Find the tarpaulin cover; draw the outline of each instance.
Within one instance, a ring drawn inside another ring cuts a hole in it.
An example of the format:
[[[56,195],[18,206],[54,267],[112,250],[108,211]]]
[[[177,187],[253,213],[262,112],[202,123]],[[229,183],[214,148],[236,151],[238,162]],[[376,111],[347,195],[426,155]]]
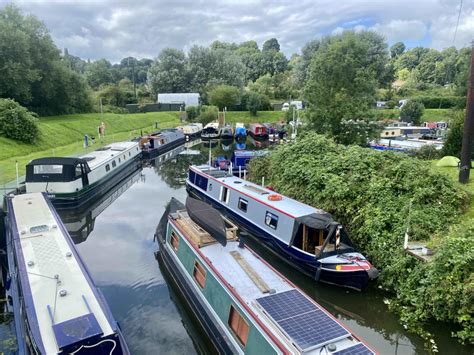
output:
[[[310,228],[318,229],[323,230],[329,229],[332,224],[337,225],[339,224],[334,221],[331,214],[326,212],[320,213],[314,213],[296,218],[295,217],[295,222],[293,230],[293,233],[290,244],[292,244],[297,233],[299,229],[300,225],[305,225]]]
[[[217,210],[216,210],[209,205],[203,202],[187,196],[186,205],[186,209],[188,214],[192,220],[202,228],[208,232],[214,239],[222,245],[226,246],[227,241],[225,223],[222,217]]]

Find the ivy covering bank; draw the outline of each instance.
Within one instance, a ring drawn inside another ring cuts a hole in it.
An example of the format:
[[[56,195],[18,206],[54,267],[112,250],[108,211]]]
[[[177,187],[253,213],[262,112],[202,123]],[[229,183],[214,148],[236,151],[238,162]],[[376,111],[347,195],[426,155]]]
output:
[[[279,192],[332,213],[336,219],[345,224],[358,247],[381,271],[379,282],[383,288],[395,294],[390,307],[400,313],[402,322],[412,330],[426,337],[430,334],[423,330],[423,323],[432,320],[452,323],[455,335],[463,342],[474,343],[474,321],[473,317],[474,293],[473,265],[474,261],[474,220],[462,221],[462,213],[469,201],[469,196],[445,176],[431,170],[428,163],[402,154],[375,151],[357,146],[344,146],[335,144],[332,140],[315,134],[308,134],[292,145],[280,147],[267,157],[251,160],[249,178],[259,183],[262,177]],[[408,220],[411,240],[429,240],[438,251],[434,261],[424,264],[403,252],[403,242]]]

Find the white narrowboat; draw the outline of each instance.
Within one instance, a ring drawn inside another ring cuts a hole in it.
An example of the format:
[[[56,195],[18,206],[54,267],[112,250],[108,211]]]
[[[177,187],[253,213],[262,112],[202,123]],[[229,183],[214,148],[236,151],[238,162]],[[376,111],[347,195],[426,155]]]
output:
[[[189,307],[215,348],[215,353],[226,354],[306,354],[310,355],[331,354],[337,355],[348,354],[376,354],[346,327],[262,259],[239,238],[237,228],[227,221],[214,209],[205,203],[188,197],[185,208],[179,201],[172,199],[169,208],[159,223],[156,234],[159,244],[158,256],[171,277],[172,281],[182,294]]]
[[[120,142],[108,145],[79,157],[49,157],[32,160],[26,167],[26,193],[46,192],[56,206],[64,206],[81,205],[102,194],[108,190],[129,174],[129,169],[139,165],[141,152],[137,142]]]
[[[232,173],[208,166],[190,166],[186,186],[189,194],[210,204],[251,234],[265,247],[294,267],[318,281],[359,290],[365,289],[370,279],[378,277],[378,272],[364,256],[356,250],[343,226],[334,220],[330,214],[322,210],[315,208],[233,175]]]
[[[5,219],[9,273],[7,293],[12,305],[15,321],[19,354],[108,354],[112,355],[129,354],[124,338],[101,292],[96,286],[65,228],[47,196],[42,193],[30,193],[7,198],[7,215]]]
[[[203,125],[200,123],[194,123],[190,124],[176,127],[178,130],[182,131],[188,141],[189,140],[195,138],[200,137],[203,129]]]

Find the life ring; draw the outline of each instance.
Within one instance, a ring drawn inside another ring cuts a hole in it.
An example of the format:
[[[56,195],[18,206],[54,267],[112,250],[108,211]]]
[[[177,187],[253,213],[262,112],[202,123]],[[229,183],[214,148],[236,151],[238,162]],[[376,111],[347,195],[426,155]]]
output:
[[[282,196],[280,195],[274,194],[272,194],[268,196],[268,200],[273,201],[280,201],[282,200]]]

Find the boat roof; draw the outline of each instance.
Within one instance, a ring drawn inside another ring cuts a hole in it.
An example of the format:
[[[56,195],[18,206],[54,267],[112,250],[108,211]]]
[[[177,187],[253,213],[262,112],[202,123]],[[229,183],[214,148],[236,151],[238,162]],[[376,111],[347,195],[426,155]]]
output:
[[[249,157],[249,158],[259,156],[264,156],[268,154],[269,152],[266,150],[236,150],[238,151],[234,151],[233,154],[236,157],[240,157],[244,158]]]
[[[138,147],[138,142],[131,142],[125,141],[123,142],[112,143],[108,145],[86,154],[80,157],[81,158],[88,162],[89,168],[93,169],[111,159],[116,156],[119,157],[120,154],[127,150],[134,147],[134,146]]]
[[[328,213],[323,210],[315,208],[293,199],[282,195],[282,199],[278,201],[273,201],[268,199],[269,194],[270,195],[278,194],[276,192],[251,182],[232,175],[225,171],[205,165],[198,166],[191,166],[190,168],[194,170],[211,176],[211,178],[216,180],[232,189],[237,191],[292,217],[296,218],[312,214],[320,214],[328,217]]]
[[[210,266],[225,282],[225,286],[240,298],[240,302],[252,312],[255,322],[268,329],[269,333],[274,335],[290,349],[296,347],[301,353],[310,354],[319,354],[324,345],[337,342],[338,349],[348,350],[353,346],[363,346],[366,355],[374,353],[362,343],[352,340],[352,333],[336,320],[325,310],[315,302],[311,300],[248,247],[241,248],[238,241],[228,240],[225,246],[219,243],[206,244],[198,249]],[[302,322],[306,322],[304,328],[294,326]],[[174,225],[184,234],[177,224]],[[194,250],[198,247],[193,245]],[[187,223],[195,223],[191,221]]]
[[[46,157],[42,158],[34,159],[27,164],[27,166],[36,165],[53,165],[74,166],[78,164],[78,163],[85,162],[85,160],[77,157]]]
[[[81,324],[88,322],[90,326],[86,334],[78,334],[73,337],[76,342],[91,336],[90,331],[97,335],[101,334],[105,336],[115,333],[115,326],[110,323],[113,319],[108,308],[104,309],[100,301],[101,297],[98,292],[60,219],[55,213],[53,208],[42,193],[31,193],[12,197],[11,203],[14,219],[18,233],[15,244],[24,298],[27,305],[27,314],[30,325],[37,323],[44,348],[46,354],[58,353],[61,347],[70,345],[65,337],[66,333],[75,330],[80,333]]]

